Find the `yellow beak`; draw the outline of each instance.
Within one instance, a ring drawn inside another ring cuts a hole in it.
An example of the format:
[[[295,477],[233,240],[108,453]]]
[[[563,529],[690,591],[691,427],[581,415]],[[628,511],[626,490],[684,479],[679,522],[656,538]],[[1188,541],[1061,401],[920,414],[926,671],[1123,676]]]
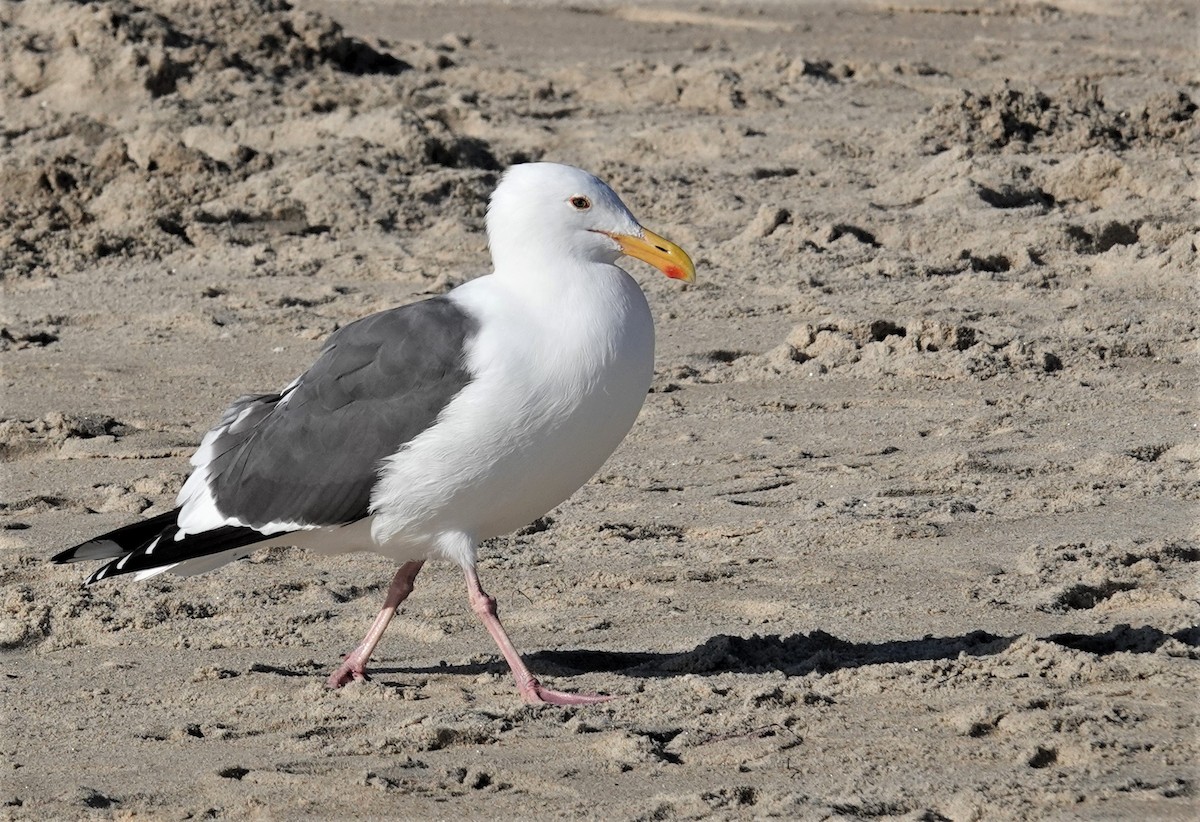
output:
[[[653,232],[643,229],[644,237],[604,232],[618,243],[623,253],[648,263],[663,272],[667,277],[689,283],[693,283],[695,279],[695,267],[687,253],[677,245]]]

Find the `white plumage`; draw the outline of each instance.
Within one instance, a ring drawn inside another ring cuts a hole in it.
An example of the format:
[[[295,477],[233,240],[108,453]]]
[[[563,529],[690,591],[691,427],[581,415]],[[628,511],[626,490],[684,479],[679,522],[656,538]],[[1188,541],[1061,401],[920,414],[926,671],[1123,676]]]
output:
[[[691,282],[695,270],[683,250],[641,227],[610,187],[588,173],[568,166],[540,163],[510,168],[494,193],[487,218],[494,271],[437,298],[368,317],[335,333],[314,366],[278,393],[238,399],[199,446],[173,512],[93,539],[54,558],[59,562],[108,558],[88,583],[117,574],[200,573],[269,545],[300,545],[329,554],[371,549],[401,564],[370,633],[330,678],[331,687],[365,676],[365,663],[426,558],[447,558],[465,568],[472,605],[505,655],[526,701],[571,704],[596,701],[604,697],[564,694],[541,687],[516,654],[474,572],[478,542],[520,528],[563,501],[596,472],[631,428],[647,394],[653,372],[654,332],[651,312],[640,286],[616,264],[622,253],[644,259],[671,277]]]

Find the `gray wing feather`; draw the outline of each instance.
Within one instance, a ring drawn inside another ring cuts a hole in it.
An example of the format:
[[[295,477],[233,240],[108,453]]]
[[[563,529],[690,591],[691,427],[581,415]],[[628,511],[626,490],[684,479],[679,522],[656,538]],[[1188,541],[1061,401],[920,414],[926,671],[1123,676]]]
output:
[[[477,321],[451,300],[439,297],[362,318],[333,333],[313,366],[280,394],[249,395],[236,400],[222,417],[208,466],[208,481],[219,511],[252,527],[288,522],[304,525],[335,525],[365,517],[380,462],[434,423],[449,401],[471,381],[463,358],[466,345],[477,329]]]

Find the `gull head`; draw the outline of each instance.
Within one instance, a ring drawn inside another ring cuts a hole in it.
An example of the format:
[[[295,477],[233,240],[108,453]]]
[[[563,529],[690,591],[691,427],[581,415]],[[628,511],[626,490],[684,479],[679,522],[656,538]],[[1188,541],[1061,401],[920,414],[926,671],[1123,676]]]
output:
[[[616,193],[608,185],[590,173],[571,166],[552,163],[531,163],[512,166],[505,172],[490,201],[487,218],[489,244],[497,271],[510,265],[519,266],[535,259],[549,263],[560,261],[563,270],[574,264],[613,264],[623,255],[643,260],[673,279],[694,282],[695,270],[692,261],[680,247],[641,226]]]

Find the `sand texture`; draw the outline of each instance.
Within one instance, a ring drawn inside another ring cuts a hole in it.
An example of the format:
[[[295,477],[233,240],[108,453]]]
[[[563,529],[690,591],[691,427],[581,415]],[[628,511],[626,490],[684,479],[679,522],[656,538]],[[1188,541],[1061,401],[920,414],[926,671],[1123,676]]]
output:
[[[1193,2],[894,0],[860,3],[442,3],[246,0],[35,0],[0,4],[0,661],[0,819],[617,819],[1190,820],[1200,815],[1199,314],[1197,7]],[[205,576],[78,586],[86,568],[50,566],[48,556],[99,532],[171,507],[195,444],[235,395],[281,388],[309,363],[330,331],[364,314],[441,292],[488,269],[483,223],[487,197],[505,165],[535,158],[579,164],[609,180],[645,224],[693,252],[700,280],[686,288],[633,261],[659,325],[655,383],[635,430],[591,483],[536,525],[485,546],[479,572],[532,666],[553,687],[622,695],[595,708],[525,708],[451,565],[430,565],[381,645],[372,681],[329,692],[322,681],[367,628],[394,568],[373,554],[328,558],[277,548]]]

